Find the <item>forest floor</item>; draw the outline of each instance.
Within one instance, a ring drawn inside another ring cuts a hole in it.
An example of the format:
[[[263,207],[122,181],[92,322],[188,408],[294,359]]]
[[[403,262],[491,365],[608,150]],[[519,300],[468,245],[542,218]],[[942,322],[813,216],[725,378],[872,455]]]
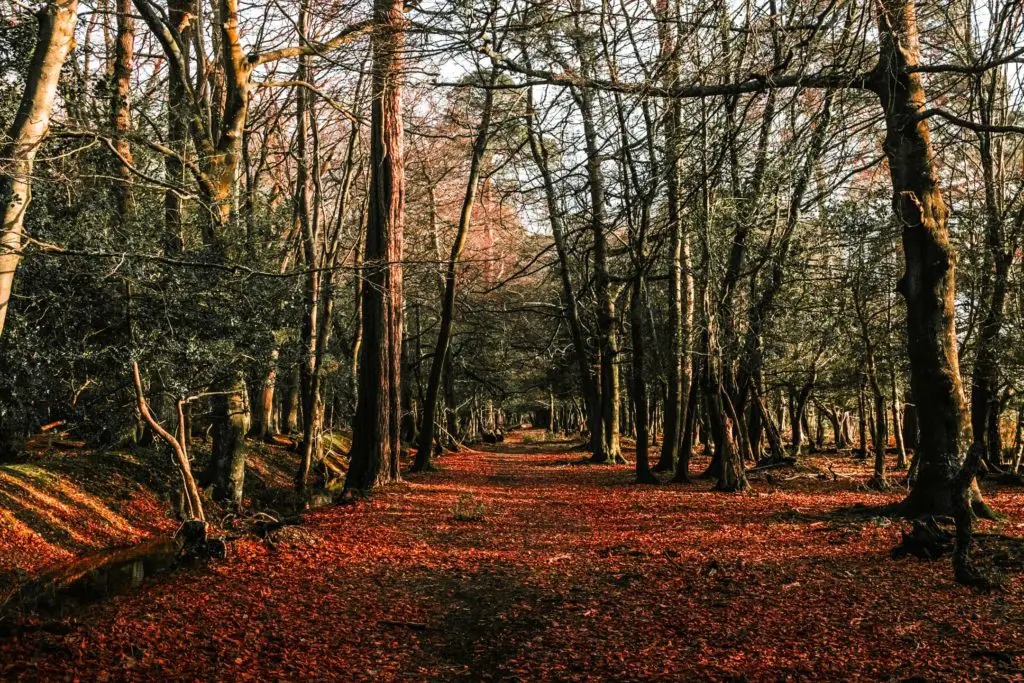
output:
[[[87,449],[83,443],[64,439],[58,434],[42,434],[30,439],[17,462],[0,464],[0,605],[27,580],[116,549],[122,550],[171,536],[179,526],[174,514],[175,499],[167,493],[179,489],[176,470],[167,454],[147,448],[99,450]],[[246,494],[250,507],[280,509],[294,505],[293,483],[299,457],[294,448],[251,442],[247,461]],[[218,506],[208,502],[211,518],[219,519],[224,515]],[[346,437],[332,437],[332,445],[348,450]],[[194,451],[208,451],[208,444],[196,442]]]
[[[248,537],[232,542],[227,560],[148,579],[139,590],[92,605],[59,622],[30,616],[0,641],[0,679],[300,679],[387,680],[688,679],[1019,679],[1024,677],[1024,592],[1019,573],[1010,573],[1003,591],[980,593],[954,584],[948,559],[933,562],[889,557],[905,524],[878,517],[832,515],[837,508],[894,501],[901,493],[878,494],[862,489],[870,468],[844,454],[810,455],[801,469],[770,470],[753,476],[751,494],[712,493],[708,481],[645,487],[632,484],[632,467],[582,465],[583,454],[528,430],[495,447],[444,456],[440,472],[408,476],[405,482],[355,505],[326,507],[306,515],[304,524],[273,542]],[[1024,535],[1024,491],[985,485],[986,494],[1007,520],[983,529],[1019,539]]]

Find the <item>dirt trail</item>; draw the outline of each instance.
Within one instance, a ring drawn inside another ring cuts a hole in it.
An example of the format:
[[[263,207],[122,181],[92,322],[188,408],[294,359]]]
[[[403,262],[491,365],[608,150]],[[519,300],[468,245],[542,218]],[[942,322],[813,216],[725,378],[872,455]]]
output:
[[[951,583],[946,562],[892,561],[888,556],[899,530],[882,519],[851,525],[808,520],[807,516],[857,502],[882,502],[884,497],[855,490],[856,480],[821,481],[811,478],[755,482],[755,495],[717,495],[704,483],[647,487],[632,486],[629,466],[597,467],[578,464],[583,456],[529,432],[488,452],[469,452],[443,457],[441,472],[417,476],[366,503],[320,510],[272,547],[257,539],[236,542],[229,561],[157,579],[138,592],[88,608],[67,623],[43,625],[0,641],[0,678],[223,679],[227,680],[312,678],[350,680],[612,679],[835,678],[979,677],[1020,675],[1024,666],[1024,611],[1019,579],[1003,594],[981,596]],[[1013,520],[1021,519],[1020,495],[996,492],[993,500]],[[1003,531],[1021,535],[1012,523]]]

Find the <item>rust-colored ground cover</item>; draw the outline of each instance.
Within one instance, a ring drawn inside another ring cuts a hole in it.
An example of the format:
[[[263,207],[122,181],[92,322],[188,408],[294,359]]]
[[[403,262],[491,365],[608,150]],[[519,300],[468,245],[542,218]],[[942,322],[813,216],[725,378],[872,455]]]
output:
[[[778,470],[754,477],[752,494],[714,494],[707,483],[637,487],[628,466],[597,467],[578,464],[582,455],[526,432],[527,443],[503,443],[490,452],[467,452],[442,458],[442,472],[407,477],[406,483],[358,505],[326,508],[308,515],[301,533],[286,535],[273,546],[256,539],[235,542],[227,561],[153,580],[138,592],[86,608],[61,628],[37,628],[0,640],[0,678],[135,679],[331,679],[354,680],[543,679],[906,679],[1019,678],[1024,676],[1024,593],[1013,571],[1003,592],[979,593],[953,583],[948,561],[890,560],[903,525],[881,518],[836,518],[826,514],[845,505],[880,503],[897,498],[859,490],[868,470],[840,454],[809,459],[810,472]],[[1024,536],[1024,495],[1008,488],[987,493],[1008,521],[983,530]],[[837,477],[813,474],[831,464]]]

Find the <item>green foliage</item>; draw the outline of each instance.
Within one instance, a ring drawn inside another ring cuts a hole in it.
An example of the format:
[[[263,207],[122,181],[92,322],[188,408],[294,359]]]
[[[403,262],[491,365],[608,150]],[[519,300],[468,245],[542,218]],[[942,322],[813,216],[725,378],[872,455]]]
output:
[[[452,509],[452,519],[456,521],[464,521],[469,522],[482,521],[486,513],[486,506],[483,501],[479,500],[473,494],[462,494]]]

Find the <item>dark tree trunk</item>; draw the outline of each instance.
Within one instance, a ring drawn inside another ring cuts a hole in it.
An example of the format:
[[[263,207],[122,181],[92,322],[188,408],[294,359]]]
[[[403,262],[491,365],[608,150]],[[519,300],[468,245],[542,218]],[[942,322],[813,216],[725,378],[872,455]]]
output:
[[[907,71],[918,64],[920,50],[915,4],[904,0],[882,0],[879,9],[880,58],[876,73],[875,89],[885,114],[886,132],[884,147],[892,180],[894,212],[902,228],[906,271],[898,284],[907,304],[907,334],[912,394],[920,422],[918,477],[900,509],[907,515],[948,514],[958,506],[957,476],[961,470],[966,410],[964,394],[960,378],[955,320],[955,255],[949,241],[946,206],[939,184],[927,121],[919,119],[918,114],[927,104],[920,73]],[[972,477],[965,497],[977,513],[991,516]]]
[[[643,294],[642,296],[644,276],[638,274],[632,286],[630,305],[632,355],[632,370],[631,395],[635,414],[636,434],[636,482],[643,484],[658,483],[649,466],[649,433],[647,388],[645,376],[645,348],[643,329],[644,325]],[[642,252],[642,241],[638,249]]]
[[[679,456],[686,413],[686,405],[691,379],[688,351],[692,329],[693,287],[688,238],[682,220],[679,176],[682,108],[680,100],[673,100],[669,105],[665,126],[665,168],[667,228],[670,237],[669,308],[670,345],[669,349],[667,391],[664,407],[664,431],[660,457],[654,469],[658,471],[673,471]],[[657,8],[662,20],[658,22],[662,58],[666,61],[665,80],[666,84],[674,84],[678,78],[680,67],[675,23],[678,19],[678,5],[667,0],[659,0]]]
[[[404,43],[404,8],[401,0],[374,0],[374,28],[371,38],[373,55],[370,148],[370,189],[363,269],[362,306],[363,317],[361,351],[358,375],[359,382],[349,469],[344,486],[349,491],[368,491],[378,486],[401,479],[398,464],[400,449],[399,437],[401,333],[401,263],[405,196],[401,92],[402,78],[401,55]]]
[[[698,380],[700,373],[697,367],[699,361],[694,359],[693,364],[692,379],[686,402],[686,410],[684,416],[679,455],[672,480],[678,483],[686,483],[690,482],[689,471],[689,464],[692,456],[697,418],[697,404],[699,399]]]
[[[245,388],[243,379],[239,376],[223,385],[223,389],[212,398],[213,430],[213,442],[210,465],[211,469],[207,477],[214,487],[214,497],[240,506],[242,502],[245,476],[245,467],[247,450],[245,440],[248,410],[245,397]]]
[[[1009,272],[1013,259],[1013,247],[1007,243],[999,199],[1002,189],[997,178],[992,133],[979,131],[979,155],[983,173],[985,192],[985,248],[980,295],[982,311],[976,346],[976,355],[972,377],[971,406],[971,423],[973,439],[983,453],[983,461],[989,471],[1000,471],[1002,457],[998,423],[1000,409],[999,386],[999,340],[1003,324],[1005,302],[1009,280]],[[997,96],[997,79],[994,74],[978,87],[980,122],[988,126],[992,123],[993,105]],[[1024,222],[1024,209],[1018,216],[1018,221]]]
[[[440,326],[432,360],[420,426],[418,447],[412,471],[425,471],[433,468],[432,459],[436,430],[435,425],[437,404],[441,387],[444,365],[450,352],[449,347],[455,309],[457,268],[470,226],[481,170],[482,161],[488,144],[493,96],[493,90],[489,88],[484,91],[484,102],[476,138],[472,147],[468,179],[455,239],[449,256],[443,293]]]
[[[168,145],[178,155],[186,153],[186,139],[188,135],[189,105],[187,101],[187,85],[182,78],[170,77],[168,81]],[[182,199],[177,192],[169,189],[164,192],[164,252],[170,255],[182,254],[185,250],[183,223]],[[193,19],[195,12],[195,0],[168,0],[167,10],[170,23],[178,28],[181,39],[179,47],[184,64],[190,63],[193,38]],[[164,173],[169,182],[176,184],[185,184],[184,165],[178,156],[164,155]]]
[[[320,241],[319,225],[313,214],[308,143],[310,132],[310,93],[305,87],[297,87],[296,92],[296,190],[294,198],[294,213],[302,245],[302,253],[307,271],[305,278],[304,304],[305,308],[300,331],[300,377],[302,412],[301,460],[296,477],[296,488],[301,492],[305,489],[313,461],[319,459],[321,452],[321,402],[317,364],[319,330],[321,323],[321,278],[328,275],[320,269],[318,245]],[[308,58],[304,55],[299,57],[296,81],[309,82]],[[300,3],[298,30],[305,36],[308,11],[308,0]]]
[[[281,425],[280,424],[282,433],[290,435],[298,431],[299,421],[300,385],[301,381],[300,376],[300,369],[297,364],[289,375],[291,375],[287,385],[287,391],[284,392],[281,412],[282,416]]]
[[[528,90],[527,129],[531,152],[543,182],[547,210],[560,266],[559,271],[565,303],[565,314],[573,344],[586,411],[587,423],[590,435],[592,457],[596,462],[605,460],[600,393],[598,382],[591,369],[590,351],[586,343],[583,326],[580,319],[578,302],[572,282],[564,228],[562,224],[553,177],[550,170],[547,148],[535,127],[533,108],[532,90]]]

